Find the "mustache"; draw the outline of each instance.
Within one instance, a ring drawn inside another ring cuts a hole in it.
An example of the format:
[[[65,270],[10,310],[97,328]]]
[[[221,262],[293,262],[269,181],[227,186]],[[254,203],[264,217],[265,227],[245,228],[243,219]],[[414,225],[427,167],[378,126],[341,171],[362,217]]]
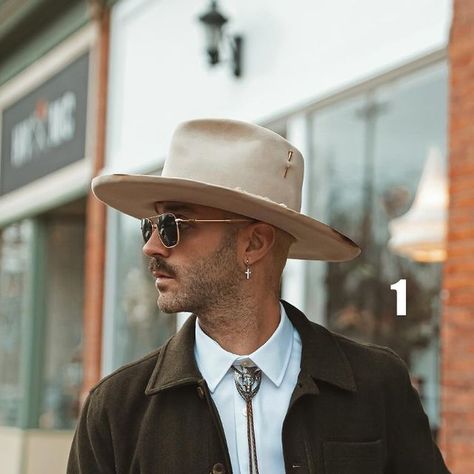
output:
[[[161,259],[155,258],[157,257],[151,257],[148,263],[148,270],[151,272],[155,272],[159,270],[162,271],[172,277],[174,277],[175,273],[173,269],[165,262]]]

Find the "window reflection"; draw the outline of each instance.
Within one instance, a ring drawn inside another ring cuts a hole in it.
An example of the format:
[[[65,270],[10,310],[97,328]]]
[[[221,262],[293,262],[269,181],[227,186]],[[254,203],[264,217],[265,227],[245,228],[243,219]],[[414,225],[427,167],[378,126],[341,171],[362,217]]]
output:
[[[41,401],[38,426],[44,429],[72,429],[79,415],[80,395],[83,372],[82,347],[84,291],[84,241],[85,223],[82,216],[62,215],[58,217],[50,217],[43,220],[46,232],[44,274],[48,276],[45,281],[45,317],[44,358],[42,376]]]
[[[108,274],[108,278],[115,277],[115,291],[116,297],[110,309],[113,315],[113,366],[117,367],[135,360],[156,349],[166,341],[170,336],[176,332],[176,315],[161,313],[157,305],[157,293],[152,276],[148,270],[148,259],[142,253],[143,242],[140,230],[140,224],[137,219],[124,215],[115,214],[114,217],[117,221],[118,237],[114,236],[117,241],[116,261],[111,264],[116,267],[115,275]]]
[[[437,425],[438,411],[438,369],[437,362],[438,340],[439,298],[441,286],[441,264],[428,264],[416,263],[392,253],[386,244],[390,238],[388,224],[390,220],[405,213],[412,204],[429,149],[434,146],[441,150],[446,150],[447,92],[446,65],[442,64],[393,82],[359,96],[319,111],[312,117],[314,130],[313,214],[353,238],[362,247],[362,255],[350,262],[325,264],[324,278],[314,279],[315,271],[310,272],[313,277],[309,285],[324,287],[326,322],[329,328],[357,340],[385,345],[394,349],[409,365],[433,425]],[[396,294],[389,287],[401,278],[407,279],[407,317],[396,317]],[[315,304],[314,299],[307,302],[311,309]]]
[[[31,236],[31,227],[28,220],[5,227],[0,233],[0,426],[18,426],[20,422],[20,409],[24,393],[21,377],[22,353],[22,328],[26,314],[28,277]]]

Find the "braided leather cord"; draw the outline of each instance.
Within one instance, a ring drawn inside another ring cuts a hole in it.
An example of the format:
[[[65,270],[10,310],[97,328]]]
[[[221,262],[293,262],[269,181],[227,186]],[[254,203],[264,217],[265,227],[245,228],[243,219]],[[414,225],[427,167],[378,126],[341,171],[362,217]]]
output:
[[[261,371],[257,366],[244,367],[240,370],[237,366],[232,366],[234,373],[234,378],[237,390],[246,403],[247,415],[247,434],[249,450],[249,474],[259,474],[258,464],[256,450],[256,444],[253,417],[253,413],[252,398],[255,396],[259,389],[261,380]]]

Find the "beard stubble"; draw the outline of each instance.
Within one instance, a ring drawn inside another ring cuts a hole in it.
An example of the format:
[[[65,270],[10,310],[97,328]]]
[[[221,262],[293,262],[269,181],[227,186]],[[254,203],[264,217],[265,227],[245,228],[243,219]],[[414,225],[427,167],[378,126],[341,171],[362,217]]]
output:
[[[190,312],[198,315],[207,313],[218,308],[228,308],[235,304],[239,297],[239,290],[242,279],[241,271],[238,265],[236,248],[237,244],[236,233],[233,229],[224,233],[218,248],[212,253],[193,262],[191,261],[189,266],[174,269],[161,259],[153,258],[149,264],[150,271],[157,268],[179,279],[171,284],[177,286],[176,291],[173,287],[160,293],[157,302],[161,311],[165,313]]]

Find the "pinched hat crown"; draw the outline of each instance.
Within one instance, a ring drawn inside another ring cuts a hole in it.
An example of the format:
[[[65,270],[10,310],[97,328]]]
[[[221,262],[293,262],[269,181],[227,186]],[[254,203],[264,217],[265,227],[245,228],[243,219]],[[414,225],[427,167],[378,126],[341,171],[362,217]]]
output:
[[[246,123],[227,120],[195,120],[181,124],[175,132],[171,144],[169,156],[165,163],[162,173],[162,177],[176,177],[194,180],[225,187],[265,198],[299,212],[301,208],[301,194],[304,170],[304,162],[301,153],[285,139],[271,130]]]

